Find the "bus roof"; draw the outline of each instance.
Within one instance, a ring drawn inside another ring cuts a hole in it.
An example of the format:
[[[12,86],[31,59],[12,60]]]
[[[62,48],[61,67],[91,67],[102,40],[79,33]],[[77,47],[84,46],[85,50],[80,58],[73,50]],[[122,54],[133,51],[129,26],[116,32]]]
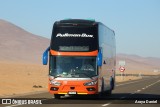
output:
[[[74,24],[87,25],[95,25],[97,22],[95,20],[91,20],[79,19],[68,19],[64,20],[61,20],[56,22],[56,24],[61,25],[65,25],[68,24],[66,25],[70,24]]]

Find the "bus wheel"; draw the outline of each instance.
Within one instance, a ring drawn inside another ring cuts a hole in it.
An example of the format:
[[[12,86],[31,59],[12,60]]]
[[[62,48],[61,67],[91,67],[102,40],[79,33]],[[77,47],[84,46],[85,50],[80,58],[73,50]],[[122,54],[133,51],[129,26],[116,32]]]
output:
[[[102,82],[101,91],[98,95],[99,100],[100,99],[103,98],[105,94],[103,93],[105,93],[104,90],[104,79],[102,77]]]
[[[54,98],[56,99],[60,99],[61,97],[61,95],[59,94],[54,94]]]
[[[114,80],[115,79],[111,78],[110,87],[111,85],[111,90],[115,89],[114,88]]]
[[[106,91],[106,95],[109,96],[112,94],[112,90],[114,89],[114,80],[111,76],[111,78],[110,81],[111,79],[110,84],[110,89]]]

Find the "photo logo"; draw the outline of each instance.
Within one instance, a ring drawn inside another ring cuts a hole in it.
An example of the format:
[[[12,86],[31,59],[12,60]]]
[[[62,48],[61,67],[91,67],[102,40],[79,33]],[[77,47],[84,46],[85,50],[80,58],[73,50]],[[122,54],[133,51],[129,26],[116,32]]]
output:
[[[94,36],[93,35],[89,35],[85,33],[79,34],[71,34],[67,33],[63,34],[59,33],[55,36],[58,37],[83,37],[90,38],[94,38]]]
[[[35,98],[31,99],[33,98],[13,98],[15,99],[12,98],[10,99],[1,99],[0,105],[1,104],[9,104],[18,105],[31,104],[42,104],[42,99]]]
[[[11,99],[2,99],[2,104],[11,104]]]

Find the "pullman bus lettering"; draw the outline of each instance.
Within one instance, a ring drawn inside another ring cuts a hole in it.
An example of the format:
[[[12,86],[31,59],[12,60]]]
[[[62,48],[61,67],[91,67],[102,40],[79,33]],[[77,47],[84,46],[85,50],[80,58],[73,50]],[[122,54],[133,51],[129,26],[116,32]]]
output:
[[[68,20],[62,20],[54,22],[51,38],[50,45],[44,52],[42,57],[43,61],[43,65],[47,65],[48,60],[49,58],[49,76],[48,89],[51,94],[54,94],[54,98],[60,98],[66,94],[71,95],[91,95],[95,94],[99,96],[99,94],[102,95],[101,93],[105,93],[105,95],[109,95],[115,87],[115,81],[116,59],[116,54],[115,35],[114,31],[110,29],[103,24],[92,20],[76,19],[70,19]]]
[[[88,37],[93,38],[93,35],[88,35],[84,33],[80,34],[69,34],[67,33],[63,34],[59,33],[55,36],[58,37]]]

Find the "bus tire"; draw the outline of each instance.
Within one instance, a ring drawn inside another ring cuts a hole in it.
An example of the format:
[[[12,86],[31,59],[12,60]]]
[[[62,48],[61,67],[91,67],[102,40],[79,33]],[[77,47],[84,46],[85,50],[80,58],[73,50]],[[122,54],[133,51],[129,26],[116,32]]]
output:
[[[105,94],[104,93],[104,80],[102,76],[102,82],[101,91],[98,95],[99,100],[100,99],[103,98]]]
[[[109,96],[112,94],[112,90],[114,89],[114,80],[111,76],[110,81],[110,89],[106,91],[106,95]]]
[[[115,89],[114,88],[114,80],[111,76],[111,83],[110,81],[111,90]]]
[[[54,94],[54,98],[56,99],[60,99],[61,97],[61,95],[59,94]]]

